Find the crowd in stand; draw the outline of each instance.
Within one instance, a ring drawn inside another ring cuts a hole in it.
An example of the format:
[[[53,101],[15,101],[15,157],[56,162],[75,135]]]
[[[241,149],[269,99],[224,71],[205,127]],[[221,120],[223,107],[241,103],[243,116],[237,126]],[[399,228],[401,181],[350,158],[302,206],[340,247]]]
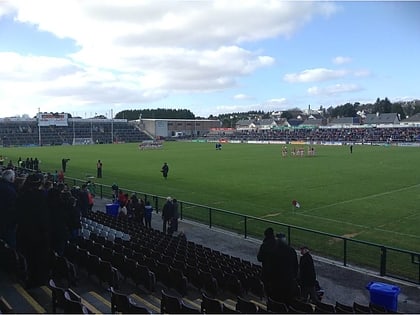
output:
[[[401,127],[397,128],[329,128],[299,129],[267,130],[248,130],[236,131],[231,135],[225,136],[233,140],[255,140],[266,141],[270,140],[283,141],[303,141],[326,142],[350,142],[367,143],[390,142],[416,142],[420,141],[420,127]]]
[[[153,208],[148,200],[144,201],[142,198],[138,198],[134,192],[130,198],[128,193],[124,193],[115,183],[112,187],[114,198],[114,203],[118,204],[118,217],[123,218],[151,228],[151,223]],[[177,200],[170,197],[168,197],[162,209],[162,226],[163,232],[172,235],[173,233],[178,231],[178,225],[179,213]]]
[[[30,172],[21,168],[10,167],[2,170],[0,182],[0,230],[0,236],[9,246],[19,251],[26,258],[28,270],[26,286],[31,287],[42,285],[47,283],[49,275],[51,254],[55,252],[62,255],[67,241],[77,237],[79,233],[81,215],[86,215],[87,211],[91,208],[93,199],[85,183],[82,187],[68,187],[63,181],[54,181],[53,175],[44,175],[40,171]]]

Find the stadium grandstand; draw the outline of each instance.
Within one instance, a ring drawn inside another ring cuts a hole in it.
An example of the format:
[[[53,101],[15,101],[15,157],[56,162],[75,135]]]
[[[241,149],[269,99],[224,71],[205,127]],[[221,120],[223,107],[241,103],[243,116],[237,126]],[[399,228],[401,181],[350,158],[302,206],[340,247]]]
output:
[[[152,214],[152,228],[147,228],[125,217],[117,216],[108,210],[111,200],[96,197],[93,209],[80,218],[80,235],[65,243],[63,254],[51,253],[49,265],[49,281],[43,285],[27,286],[28,264],[24,255],[0,239],[0,312],[5,313],[93,313],[97,314],[120,313],[174,314],[181,313],[386,313],[420,313],[419,286],[385,277],[381,277],[367,270],[340,266],[321,257],[315,257],[316,270],[321,288],[317,291],[322,298],[320,302],[303,302],[297,299],[286,303],[279,303],[267,297],[261,279],[261,265],[255,258],[262,240],[242,237],[236,234],[183,219],[179,223],[179,231],[171,235],[162,232],[161,207]],[[375,304],[366,286],[373,284],[387,284],[398,291],[393,294],[388,293]]]
[[[419,116],[417,115],[399,122],[397,113],[391,113],[387,114],[367,114],[364,120],[359,117],[345,117],[328,120],[316,117],[304,119],[297,119],[293,118],[288,120],[283,118],[259,119],[249,119],[237,121],[234,128],[214,128],[206,136],[207,139],[216,140],[221,137],[225,141],[239,142],[254,141],[290,143],[296,141],[302,141],[308,144],[366,144],[370,145],[381,144],[387,144],[420,145],[420,127]]]
[[[296,300],[289,303],[277,303],[267,297],[261,279],[261,264],[255,258],[262,240],[242,237],[216,228],[212,228],[184,219],[180,221],[179,232],[169,235],[163,233],[160,209],[153,213],[152,228],[148,229],[125,218],[118,217],[106,212],[111,200],[96,197],[93,209],[80,218],[80,235],[67,242],[62,255],[52,253],[49,262],[49,282],[35,287],[26,286],[26,280],[28,264],[24,255],[0,238],[0,313],[149,313],[153,314],[192,313],[351,313],[420,313],[419,286],[382,276],[358,268],[344,267],[320,257],[314,257],[319,282],[322,288],[319,293],[324,293],[321,302],[309,303]],[[129,122],[123,119],[85,119],[46,115],[43,120],[11,118],[0,120],[0,133],[3,146],[71,145],[99,143],[152,141],[153,135],[139,127],[138,122]],[[420,126],[373,126],[346,128],[328,126],[313,128],[296,128],[273,126],[268,129],[238,130],[234,128],[222,129],[215,127],[212,132],[200,131],[200,135],[219,139],[223,137],[230,141],[256,140],[261,141],[307,141],[321,144],[334,142],[367,144],[394,143],[419,144]],[[394,295],[391,303],[373,303],[366,285],[373,282],[391,283],[401,291],[399,299]],[[162,125],[156,119],[154,125]]]
[[[69,118],[65,114],[62,119],[58,120],[56,118],[40,119],[4,118],[0,119],[0,132],[1,142],[3,146],[37,146],[52,145],[105,143],[124,142],[139,142],[145,140],[149,140],[151,137],[141,130],[134,124],[130,124],[124,119],[91,119]]]
[[[221,128],[218,120],[155,119],[144,119],[133,121],[127,121],[126,119],[72,118],[65,114],[40,113],[38,118],[0,118],[0,145],[5,146],[34,146],[57,145],[71,145],[138,142],[157,139],[167,139],[178,140],[199,138],[209,141],[217,141],[221,139],[234,142],[256,141],[289,143],[295,141],[302,141],[312,144],[368,144],[399,143],[407,145],[420,145],[420,129],[419,124],[411,119],[410,122],[395,122],[390,119],[391,123],[384,124],[384,119],[375,123],[374,119],[369,120],[369,124],[363,124],[352,118],[338,121],[333,119],[329,124],[317,125],[302,121],[297,125],[291,125],[286,119],[271,119],[238,121],[234,128]]]

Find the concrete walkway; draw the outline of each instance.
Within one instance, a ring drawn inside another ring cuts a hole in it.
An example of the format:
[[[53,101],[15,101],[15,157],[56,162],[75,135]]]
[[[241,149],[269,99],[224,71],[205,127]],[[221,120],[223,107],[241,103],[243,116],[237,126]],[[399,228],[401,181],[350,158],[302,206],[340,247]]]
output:
[[[397,280],[385,277],[381,277],[368,271],[354,268],[344,267],[340,263],[314,256],[316,270],[319,282],[321,286],[325,291],[324,302],[333,304],[337,301],[343,304],[351,305],[354,301],[365,305],[369,304],[370,298],[370,294],[366,287],[369,282],[381,282],[397,286],[401,289],[398,299],[398,312],[405,313],[420,313],[420,286]],[[256,257],[261,241],[256,239],[246,238],[240,235],[216,228],[209,228],[208,226],[185,220],[179,220],[179,232],[184,232],[188,240],[215,249],[227,254],[258,264]],[[162,220],[160,214],[154,212],[152,219],[152,227],[158,230],[162,230]],[[105,205],[111,201],[103,199],[96,199],[93,211],[105,211]]]

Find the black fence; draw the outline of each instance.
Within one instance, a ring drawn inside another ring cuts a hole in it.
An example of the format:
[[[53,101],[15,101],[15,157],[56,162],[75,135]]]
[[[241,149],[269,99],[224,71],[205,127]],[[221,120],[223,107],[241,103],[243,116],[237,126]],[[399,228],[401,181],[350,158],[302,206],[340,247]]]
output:
[[[290,245],[296,247],[304,244],[310,247],[313,253],[341,263],[346,266],[365,268],[377,273],[381,276],[387,276],[407,281],[413,283],[420,284],[420,252],[416,252],[382,245],[374,243],[341,236],[277,222],[203,205],[178,200],[180,207],[180,220],[186,219],[207,225],[211,228],[217,227],[238,233],[246,238],[250,237],[260,239],[268,225],[277,231],[281,231],[285,234]],[[160,196],[121,188],[125,193],[134,194],[145,201],[149,201],[158,213],[166,201],[166,196]],[[101,199],[112,199],[112,191],[111,186],[91,183],[90,189]],[[73,185],[80,186],[87,180],[66,178],[66,182]]]

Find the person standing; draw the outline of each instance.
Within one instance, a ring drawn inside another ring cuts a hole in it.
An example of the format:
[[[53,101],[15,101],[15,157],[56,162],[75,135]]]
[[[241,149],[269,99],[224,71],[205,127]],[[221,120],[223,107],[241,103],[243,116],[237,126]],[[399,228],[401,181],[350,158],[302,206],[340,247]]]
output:
[[[280,302],[288,303],[295,298],[296,294],[297,257],[295,251],[293,254],[294,249],[289,246],[283,239],[276,239],[272,228],[267,228],[264,233],[265,237],[263,243],[260,247],[257,257],[258,261],[262,262],[263,282],[266,288],[266,295]]]
[[[171,197],[167,197],[167,200],[163,207],[162,211],[163,229],[163,233],[168,233],[171,231],[166,227],[171,224],[171,221],[174,215],[174,213],[172,199]]]
[[[15,207],[17,196],[17,191],[15,187],[15,173],[12,169],[7,169],[2,172],[2,176],[0,180],[0,200],[3,200],[0,204],[0,238],[3,238],[8,244],[11,248],[16,248],[16,228],[17,224],[16,219],[16,211]]]
[[[351,143],[350,148],[350,152],[352,155],[353,149],[353,145]]]
[[[161,171],[163,175],[164,179],[167,179],[168,174],[169,170],[169,167],[166,161],[163,165]]]
[[[62,162],[62,169],[65,174],[66,171],[66,167],[67,163],[70,159],[63,158],[61,162]]]
[[[303,246],[300,248],[301,254],[299,266],[299,281],[301,288],[301,296],[305,302],[308,301],[308,297],[310,298],[310,302],[319,302],[319,299],[315,289],[316,283],[316,274],[313,259],[307,246]]]
[[[102,165],[103,167],[101,160],[98,160],[97,165],[97,178],[102,178]]]
[[[16,201],[17,225],[16,237],[17,243],[17,248],[25,257],[27,261],[28,273],[26,284],[26,289],[44,285],[48,282],[49,276],[49,259],[51,251],[50,226],[50,213],[47,202],[47,198],[43,190],[41,190],[41,181],[35,173],[28,176],[18,194]]]
[[[179,211],[179,207],[177,199],[174,198],[173,201],[173,216],[171,222],[171,234],[178,231],[178,227]]]
[[[267,297],[273,297],[274,293],[274,288],[276,271],[278,267],[276,265],[276,251],[277,243],[275,238],[274,231],[270,226],[264,232],[264,239],[259,249],[257,256],[258,261],[262,263],[262,280],[264,284],[265,289]]]
[[[147,201],[146,200],[144,209],[145,215],[144,213],[145,221],[145,226],[151,229],[151,221],[152,217],[153,207],[151,206],[149,201]]]

